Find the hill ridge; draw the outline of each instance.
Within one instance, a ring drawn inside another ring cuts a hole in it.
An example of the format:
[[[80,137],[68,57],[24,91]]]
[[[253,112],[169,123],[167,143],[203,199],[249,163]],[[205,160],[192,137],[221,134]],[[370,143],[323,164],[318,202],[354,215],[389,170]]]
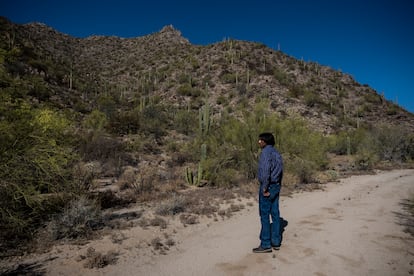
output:
[[[272,49],[260,43],[236,40],[226,40],[205,46],[193,45],[172,25],[166,25],[159,31],[148,35],[131,38],[122,38],[115,36],[92,36],[85,38],[75,38],[57,31],[43,23],[15,24],[3,18],[1,22],[2,26],[2,37],[11,37],[7,33],[14,32],[16,42],[32,49],[40,63],[42,59],[52,60],[53,66],[62,68],[68,76],[71,66],[74,79],[72,92],[87,93],[79,91],[81,86],[88,86],[88,82],[93,81],[97,86],[97,90],[107,89],[122,90],[125,96],[142,95],[157,95],[175,105],[187,105],[205,90],[209,90],[210,101],[218,113],[224,109],[223,104],[215,104],[226,98],[226,104],[234,106],[240,98],[247,98],[248,107],[261,99],[268,99],[273,110],[283,115],[297,113],[323,132],[329,133],[335,130],[340,124],[346,124],[340,128],[354,128],[361,123],[374,124],[383,123],[403,124],[413,130],[413,114],[386,99],[368,86],[357,83],[352,76],[314,62],[306,62]],[[144,86],[152,86],[151,91],[142,91]],[[351,118],[352,122],[343,122],[342,118]],[[189,87],[185,87],[184,78],[187,78]],[[67,76],[60,82],[67,82]],[[199,104],[195,103],[193,107],[197,108]]]

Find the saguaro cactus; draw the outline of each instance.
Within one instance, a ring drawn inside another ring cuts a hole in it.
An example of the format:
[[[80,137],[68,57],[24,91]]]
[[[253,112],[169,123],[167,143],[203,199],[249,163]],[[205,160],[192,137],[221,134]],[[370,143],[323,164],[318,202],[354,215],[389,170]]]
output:
[[[194,177],[193,173],[191,169],[187,167],[185,173],[185,177],[187,184],[192,185],[194,184]]]
[[[200,160],[203,161],[206,159],[207,155],[207,145],[203,143],[201,146],[201,156]]]
[[[198,166],[197,174],[195,175],[191,169],[187,167],[185,173],[185,179],[187,183],[187,184],[191,185],[200,186],[201,181],[203,177],[203,168],[201,162],[200,162]]]
[[[197,173],[195,175],[193,172],[190,168],[187,167],[185,173],[185,179],[187,183],[187,184],[192,185],[200,186],[201,183],[203,178],[204,172],[203,165],[203,161],[206,160],[207,152],[207,148],[206,144],[202,144],[201,147],[201,152],[200,161],[198,165]]]
[[[199,110],[199,128],[201,136],[204,136],[208,134],[210,129],[210,109],[209,105],[203,105]]]

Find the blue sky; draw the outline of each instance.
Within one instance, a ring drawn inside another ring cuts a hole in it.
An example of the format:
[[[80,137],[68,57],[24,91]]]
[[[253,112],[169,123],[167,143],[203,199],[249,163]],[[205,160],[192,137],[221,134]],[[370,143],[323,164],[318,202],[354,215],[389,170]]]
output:
[[[407,0],[268,0],[245,1],[207,0],[194,1],[182,0],[168,1],[152,0],[142,1],[116,0],[75,0],[67,1],[45,0],[0,0],[0,15],[6,17],[15,23],[42,22],[60,32],[81,38],[93,35],[112,35],[126,38],[147,35],[161,30],[163,26],[171,24],[183,34],[192,44],[205,45],[221,41],[227,38],[259,42],[297,58],[322,64],[352,75],[357,82],[368,85],[387,98],[413,113],[414,109],[414,1]]]

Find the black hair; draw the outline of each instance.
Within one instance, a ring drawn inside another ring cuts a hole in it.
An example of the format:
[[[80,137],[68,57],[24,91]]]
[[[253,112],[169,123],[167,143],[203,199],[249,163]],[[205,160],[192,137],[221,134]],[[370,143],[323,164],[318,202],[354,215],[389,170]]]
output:
[[[263,140],[267,145],[271,145],[274,146],[275,144],[275,139],[272,133],[264,132],[266,133],[262,133],[259,135],[259,139]]]

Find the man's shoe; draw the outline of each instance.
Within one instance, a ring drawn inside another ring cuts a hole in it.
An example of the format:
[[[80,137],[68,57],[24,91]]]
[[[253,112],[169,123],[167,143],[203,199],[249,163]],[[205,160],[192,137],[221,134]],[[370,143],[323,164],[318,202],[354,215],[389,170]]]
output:
[[[253,253],[267,253],[272,252],[272,248],[263,248],[260,246],[256,248],[253,248]]]
[[[280,245],[272,245],[272,249],[275,250],[280,250]]]

